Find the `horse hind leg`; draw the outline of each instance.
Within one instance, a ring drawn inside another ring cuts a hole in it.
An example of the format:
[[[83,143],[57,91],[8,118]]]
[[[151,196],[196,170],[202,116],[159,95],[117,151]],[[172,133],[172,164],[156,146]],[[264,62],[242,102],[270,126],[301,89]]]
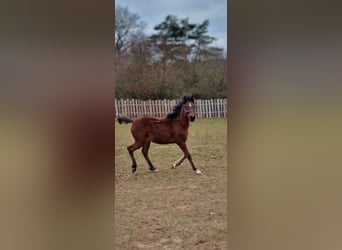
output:
[[[153,165],[148,156],[148,152],[150,145],[151,142],[149,141],[144,144],[142,149],[142,153],[145,159],[149,166],[149,169],[153,172],[159,172],[159,170],[153,166]]]
[[[136,172],[137,165],[134,155],[134,151],[138,149],[142,146],[140,143],[136,142],[135,143],[127,147],[127,149],[131,158],[132,162],[132,171],[133,173]]]

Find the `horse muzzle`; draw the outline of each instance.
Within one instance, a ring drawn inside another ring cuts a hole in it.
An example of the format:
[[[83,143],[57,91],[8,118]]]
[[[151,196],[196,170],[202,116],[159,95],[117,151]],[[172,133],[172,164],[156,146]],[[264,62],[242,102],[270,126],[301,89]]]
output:
[[[191,122],[195,121],[195,114],[190,113],[189,116],[189,118]]]
[[[193,122],[195,119],[195,113],[193,109],[186,109],[185,107],[185,111],[190,121]]]

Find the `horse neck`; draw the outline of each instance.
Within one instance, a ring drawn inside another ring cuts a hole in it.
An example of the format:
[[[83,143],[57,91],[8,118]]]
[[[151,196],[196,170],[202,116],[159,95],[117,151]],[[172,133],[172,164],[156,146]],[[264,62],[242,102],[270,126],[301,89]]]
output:
[[[189,120],[186,115],[184,108],[185,107],[182,107],[179,117],[180,120],[183,126],[187,128],[189,127]]]

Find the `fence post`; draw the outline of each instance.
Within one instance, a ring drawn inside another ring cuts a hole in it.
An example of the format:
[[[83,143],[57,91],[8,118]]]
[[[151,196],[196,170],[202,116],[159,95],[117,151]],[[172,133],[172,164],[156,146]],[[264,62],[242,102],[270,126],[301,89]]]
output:
[[[227,117],[227,99],[224,99],[223,101],[223,105],[224,113],[223,111],[224,117]]]
[[[133,105],[135,110],[135,116],[136,118],[140,116],[140,109],[139,100],[137,99],[134,100],[135,105]]]
[[[211,104],[213,112],[213,117],[217,117],[217,115],[216,108],[214,104],[214,100],[212,99],[211,99]]]
[[[146,101],[142,101],[143,107],[143,114],[141,115],[147,115],[147,112]]]
[[[205,118],[208,117],[207,110],[206,100],[203,100],[203,106],[204,116]]]
[[[118,109],[118,101],[115,97],[114,99],[114,103],[115,113],[115,119],[118,114],[119,114]]]
[[[162,115],[162,110],[161,112],[162,109],[161,104],[161,100],[158,100],[157,102],[158,106],[157,104],[158,108],[158,116],[156,117],[161,117]]]
[[[164,112],[166,115],[167,111],[167,101],[168,100],[164,99]]]
[[[132,99],[132,102],[130,102],[131,113],[130,117],[132,117],[136,118],[136,110],[135,99]]]
[[[195,100],[195,104],[197,117],[200,117],[200,111],[199,107],[198,100]]]
[[[198,100],[199,110],[199,117],[202,118],[203,117],[203,113],[202,100],[200,99]]]
[[[125,106],[125,101],[126,100],[122,99],[123,111],[127,116],[126,104]]]
[[[204,104],[204,100],[201,99],[200,101],[201,111],[201,118],[205,118],[205,111]]]

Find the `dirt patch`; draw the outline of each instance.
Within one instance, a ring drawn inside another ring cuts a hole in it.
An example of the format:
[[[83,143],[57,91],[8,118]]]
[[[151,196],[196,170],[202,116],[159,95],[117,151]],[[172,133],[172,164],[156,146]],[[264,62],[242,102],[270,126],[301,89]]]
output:
[[[116,125],[116,145],[115,154],[116,158],[115,189],[115,249],[227,249],[227,196],[226,191],[227,169],[227,119],[199,119],[190,126],[190,135],[187,143],[195,164],[202,172],[202,175],[196,175],[192,170],[190,164],[187,160],[175,170],[171,169],[172,163],[183,154],[176,144],[162,145],[152,144],[149,153],[151,160],[160,171],[159,173],[153,173],[148,170],[148,167],[139,149],[135,153],[138,165],[137,172],[133,175],[131,171],[131,162],[126,147],[133,142],[129,129],[131,125]]]

